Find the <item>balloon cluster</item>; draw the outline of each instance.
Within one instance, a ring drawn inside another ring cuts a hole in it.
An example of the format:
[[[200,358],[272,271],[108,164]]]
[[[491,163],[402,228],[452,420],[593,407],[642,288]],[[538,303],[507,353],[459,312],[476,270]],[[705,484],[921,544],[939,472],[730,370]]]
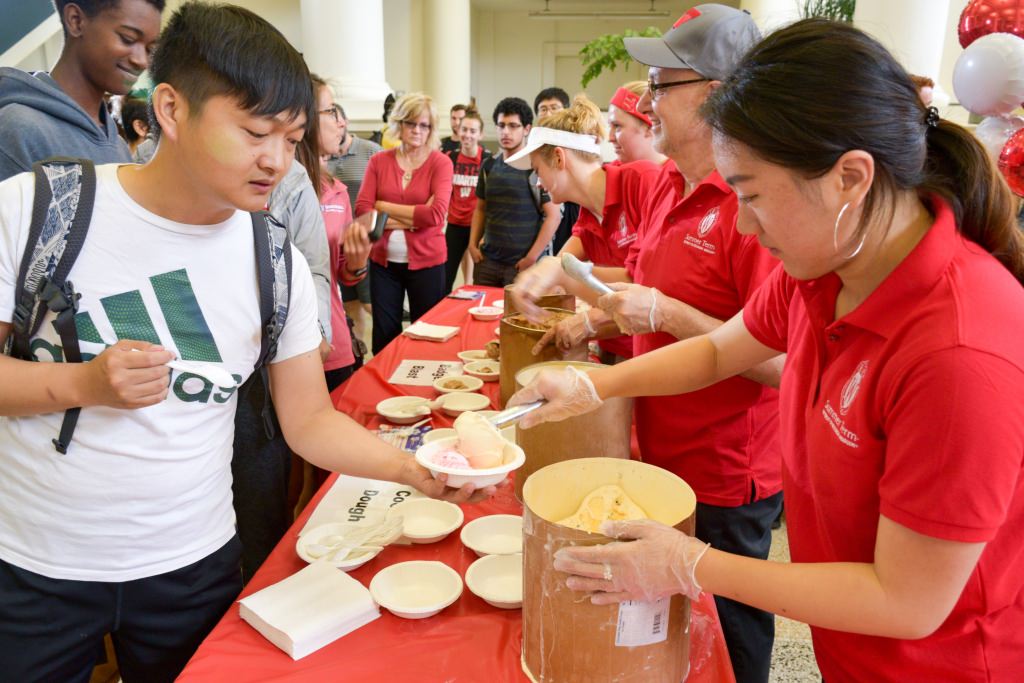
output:
[[[953,86],[961,105],[971,112],[986,117],[978,126],[975,134],[993,158],[1015,193],[1024,197],[1024,117],[1011,115],[1024,101],[1024,0],[971,0],[961,14],[958,30],[960,44],[965,48],[954,67]]]

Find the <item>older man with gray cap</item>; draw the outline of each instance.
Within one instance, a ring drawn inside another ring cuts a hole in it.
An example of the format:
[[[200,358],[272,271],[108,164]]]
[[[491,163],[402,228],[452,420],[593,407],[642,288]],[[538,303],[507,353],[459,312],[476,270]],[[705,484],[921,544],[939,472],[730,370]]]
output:
[[[634,335],[634,355],[639,356],[677,341],[709,332],[740,311],[750,295],[779,263],[753,238],[736,232],[737,197],[714,169],[710,131],[699,114],[701,104],[761,37],[749,14],[722,5],[704,3],[689,10],[661,38],[628,38],[624,44],[634,59],[650,66],[648,89],[637,108],[651,118],[655,149],[671,159],[662,169],[625,268],[594,270],[617,291],[596,300],[607,318],[597,331],[598,336],[626,333]],[[696,536],[718,549],[766,559],[771,542],[770,525],[781,509],[781,459],[778,441],[777,387],[782,363],[777,359],[749,372],[696,392],[668,397],[641,397],[635,403],[637,433],[643,460],[678,474],[694,488],[698,499]],[[738,682],[767,682],[774,634],[773,615],[730,600],[715,598]],[[550,404],[522,420],[522,426],[582,412],[567,407],[565,399],[584,379],[567,371],[525,388],[513,402],[547,398]],[[525,312],[537,311],[529,303],[556,284],[592,300],[594,296],[563,276],[556,261],[550,259],[521,275],[514,288]]]

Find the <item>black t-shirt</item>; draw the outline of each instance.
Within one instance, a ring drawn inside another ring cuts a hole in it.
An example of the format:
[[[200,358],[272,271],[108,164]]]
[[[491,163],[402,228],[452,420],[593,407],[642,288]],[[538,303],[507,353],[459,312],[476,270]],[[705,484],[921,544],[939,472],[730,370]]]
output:
[[[462,143],[458,140],[453,140],[449,137],[445,137],[441,143],[441,152],[447,154],[460,149]]]

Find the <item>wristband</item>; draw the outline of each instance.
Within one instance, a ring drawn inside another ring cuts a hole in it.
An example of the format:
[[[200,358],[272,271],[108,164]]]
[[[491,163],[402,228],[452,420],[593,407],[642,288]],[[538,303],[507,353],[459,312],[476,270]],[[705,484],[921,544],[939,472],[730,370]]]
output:
[[[368,266],[364,266],[354,271],[348,268],[347,264],[344,269],[353,277],[360,277],[368,272]]]

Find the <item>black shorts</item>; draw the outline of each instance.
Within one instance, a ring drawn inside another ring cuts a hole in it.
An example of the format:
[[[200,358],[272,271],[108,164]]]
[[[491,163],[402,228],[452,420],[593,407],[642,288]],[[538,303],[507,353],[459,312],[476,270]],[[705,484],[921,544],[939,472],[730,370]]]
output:
[[[354,285],[350,285],[340,284],[341,294],[343,302],[358,301],[363,304],[367,304],[371,303],[369,274],[368,272],[366,277]]]
[[[239,595],[242,585],[240,569],[241,543],[236,536],[215,552],[187,567],[151,577],[125,582],[78,581],[49,578],[0,561],[0,678],[23,683],[38,681],[87,682],[101,652],[103,635],[111,634],[123,682],[172,683],[209,632]]]

